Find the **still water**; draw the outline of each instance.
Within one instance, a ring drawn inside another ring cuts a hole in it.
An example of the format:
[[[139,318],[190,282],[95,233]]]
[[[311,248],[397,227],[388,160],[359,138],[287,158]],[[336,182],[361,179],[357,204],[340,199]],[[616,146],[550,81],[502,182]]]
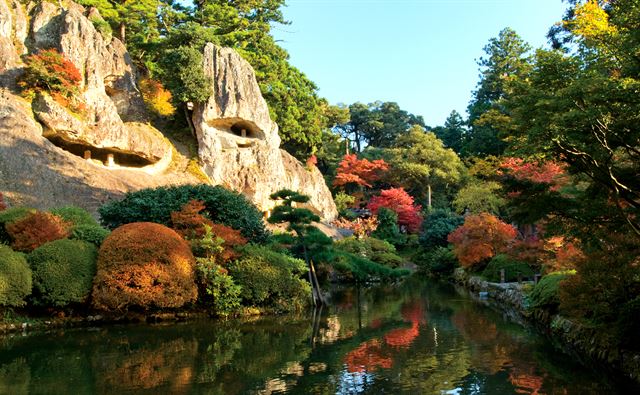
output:
[[[248,320],[212,321],[165,325],[132,325],[70,330],[0,339],[0,394],[359,394],[581,394],[639,394],[638,388],[627,388],[601,371],[595,371],[577,365],[572,358],[556,352],[544,338],[532,331],[506,321],[503,316],[473,301],[462,291],[448,285],[412,280],[403,283],[363,289],[346,288],[333,292],[332,305],[316,316],[261,318]]]

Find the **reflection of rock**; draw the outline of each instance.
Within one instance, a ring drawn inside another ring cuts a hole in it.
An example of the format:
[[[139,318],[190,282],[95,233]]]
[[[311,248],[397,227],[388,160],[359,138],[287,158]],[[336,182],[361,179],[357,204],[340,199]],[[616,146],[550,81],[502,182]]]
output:
[[[227,186],[244,194],[263,210],[268,210],[275,205],[268,195],[278,190],[286,188],[298,191],[311,197],[308,207],[326,219],[333,219],[337,214],[331,195],[320,172],[315,167],[308,169],[293,157],[279,148],[278,126],[271,120],[266,102],[262,97],[252,67],[233,50],[208,44],[205,49],[205,72],[213,79],[212,94],[207,102],[194,105],[193,121],[197,131],[200,157],[204,165],[204,169],[214,182]]]

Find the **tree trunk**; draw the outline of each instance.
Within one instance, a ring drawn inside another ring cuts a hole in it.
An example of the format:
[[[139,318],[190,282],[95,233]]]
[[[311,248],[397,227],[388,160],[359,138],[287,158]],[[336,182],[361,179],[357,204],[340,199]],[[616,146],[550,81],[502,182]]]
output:
[[[119,37],[120,41],[124,44],[126,43],[126,26],[124,22],[121,22],[119,25],[118,29],[119,33]]]
[[[186,103],[183,103],[183,109],[185,117],[191,133],[193,137],[197,139],[197,137],[195,129],[192,118],[187,105]]]
[[[427,184],[428,194],[428,208],[431,209],[432,205],[432,196],[431,185],[429,184]]]
[[[312,260],[309,261],[309,262],[313,280],[314,282],[314,286],[316,289],[316,291],[320,305],[325,305],[326,303],[322,294],[318,279],[316,274],[315,267]]]

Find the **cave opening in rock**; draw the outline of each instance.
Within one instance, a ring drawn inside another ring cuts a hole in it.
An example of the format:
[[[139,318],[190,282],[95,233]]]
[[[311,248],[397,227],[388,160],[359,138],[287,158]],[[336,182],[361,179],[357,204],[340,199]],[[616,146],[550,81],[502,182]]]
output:
[[[245,121],[240,121],[233,124],[230,128],[231,132],[237,136],[245,138],[260,138],[260,131],[255,124]]]
[[[153,164],[153,162],[139,156],[122,152],[114,149],[104,148],[99,148],[86,144],[67,141],[60,137],[56,136],[46,137],[52,143],[58,147],[68,152],[85,159],[95,161],[100,161],[106,166],[110,166],[115,165],[125,167],[130,167],[141,168]]]

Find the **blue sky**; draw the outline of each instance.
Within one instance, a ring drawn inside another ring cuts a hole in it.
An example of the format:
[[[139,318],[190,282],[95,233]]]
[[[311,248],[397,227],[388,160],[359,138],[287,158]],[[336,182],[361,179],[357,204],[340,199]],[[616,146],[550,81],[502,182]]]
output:
[[[534,47],[545,46],[547,29],[562,18],[566,5],[560,0],[288,0],[284,9],[285,17],[293,24],[275,26],[273,33],[280,45],[289,51],[292,63],[318,85],[321,95],[334,104],[360,102],[368,103],[377,100],[398,102],[403,109],[424,117],[427,124],[432,126],[441,125],[453,108],[466,116],[466,107],[478,80],[478,67],[475,60],[483,55],[482,48],[505,27],[510,27]]]

